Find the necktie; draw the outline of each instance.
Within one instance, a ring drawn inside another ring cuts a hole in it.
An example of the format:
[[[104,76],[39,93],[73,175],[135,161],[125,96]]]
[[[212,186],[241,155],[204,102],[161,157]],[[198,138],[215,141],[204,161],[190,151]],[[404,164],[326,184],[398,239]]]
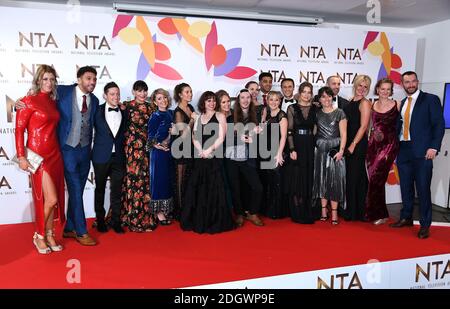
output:
[[[294,99],[285,99],[285,103],[294,103]]]
[[[82,104],[82,108],[81,113],[86,113],[88,109],[87,106],[87,99],[86,95],[83,95],[82,97],[83,99]]]
[[[263,104],[266,105],[267,105],[266,96],[268,95],[264,94],[262,96],[263,100]]]
[[[114,108],[108,107],[108,112],[112,111],[119,112],[119,108],[118,107]]]
[[[410,113],[412,98],[413,97],[409,96],[404,116],[404,120],[403,135],[403,139],[406,141],[410,140],[409,139],[410,133],[409,135],[410,119]]]
[[[334,97],[333,100],[333,102],[336,102],[337,101],[337,97]]]

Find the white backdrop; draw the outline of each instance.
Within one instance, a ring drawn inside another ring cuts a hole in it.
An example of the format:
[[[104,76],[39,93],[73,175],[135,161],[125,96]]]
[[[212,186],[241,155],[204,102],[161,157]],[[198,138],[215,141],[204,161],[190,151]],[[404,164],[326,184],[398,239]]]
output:
[[[112,79],[121,87],[122,99],[131,99],[131,85],[138,79],[145,79],[151,90],[161,87],[171,91],[181,81],[191,84],[195,95],[192,105],[203,91],[225,89],[233,96],[250,80],[257,80],[257,75],[262,71],[271,71],[274,76],[274,89],[279,89],[279,81],[284,77],[292,77],[297,85],[304,80],[312,81],[316,92],[330,74],[339,74],[342,78],[342,95],[348,98],[351,94],[351,84],[356,74],[368,74],[374,81],[389,73],[392,78],[398,78],[400,72],[415,68],[416,36],[409,34],[403,34],[356,31],[264,24],[253,22],[199,19],[174,20],[155,17],[127,17],[101,13],[81,13],[78,20],[61,11],[2,7],[0,13],[0,96],[1,100],[0,111],[0,224],[32,221],[32,204],[28,176],[9,161],[15,155],[14,134],[14,113],[12,109],[12,102],[26,93],[30,86],[33,73],[40,64],[52,64],[58,73],[60,84],[75,83],[77,66],[92,65],[98,69],[98,82],[94,93],[101,99],[103,86]],[[84,196],[87,217],[93,216],[93,172],[91,172]],[[399,185],[387,185],[387,202],[400,202]],[[398,99],[403,96],[402,90],[396,85],[395,95]]]

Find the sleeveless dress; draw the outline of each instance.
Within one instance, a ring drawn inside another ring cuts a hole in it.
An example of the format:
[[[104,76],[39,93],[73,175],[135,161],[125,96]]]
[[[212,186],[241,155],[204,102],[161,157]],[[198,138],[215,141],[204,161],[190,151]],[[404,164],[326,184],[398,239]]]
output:
[[[399,151],[399,142],[396,129],[399,112],[395,104],[392,109],[385,113],[379,113],[372,109],[372,125],[371,134],[369,140],[366,160],[369,183],[366,201],[365,218],[370,221],[374,221],[380,219],[388,218],[389,214],[386,206],[385,185],[392,165]]]
[[[199,233],[218,233],[234,229],[234,222],[232,216],[232,211],[227,205],[225,187],[222,172],[222,159],[216,158],[204,159],[197,156],[193,161],[193,167],[191,175],[187,184],[183,207],[181,211],[180,222],[181,228],[186,231],[193,231]],[[215,114],[214,114],[207,124],[203,125],[199,119],[194,129],[198,134],[194,133],[195,138],[200,138],[202,146],[211,145],[212,141],[208,141],[219,129],[219,124]],[[207,125],[215,128],[210,134],[206,134],[204,129]]]
[[[346,200],[347,206],[343,216],[345,220],[364,220],[365,203],[367,192],[368,181],[365,163],[368,143],[367,134],[365,134],[356,146],[352,154],[346,154]],[[350,146],[356,135],[360,127],[361,115],[359,108],[362,99],[357,101],[352,101],[343,108],[347,118],[347,148]]]

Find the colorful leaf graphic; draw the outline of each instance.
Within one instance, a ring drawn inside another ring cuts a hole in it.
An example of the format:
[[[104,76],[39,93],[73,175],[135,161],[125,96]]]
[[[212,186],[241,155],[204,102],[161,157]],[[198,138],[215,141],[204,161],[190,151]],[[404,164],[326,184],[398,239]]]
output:
[[[383,63],[382,64],[381,62],[380,67],[378,75],[377,80],[379,80],[388,76],[387,72],[386,71],[385,67]]]
[[[402,61],[399,55],[395,54],[392,54],[392,60],[391,58],[392,64],[392,68],[397,69],[401,68],[402,64]]]
[[[151,67],[155,66],[155,49],[151,33],[146,24],[145,21],[142,16],[138,16],[136,19],[136,25],[137,29],[141,32],[145,39],[141,42],[140,46],[143,53]]]
[[[229,73],[236,67],[239,62],[241,58],[241,54],[242,50],[241,48],[234,48],[227,51],[227,57],[224,63],[220,66],[215,67],[214,70],[214,76],[218,76],[225,75]]]
[[[199,39],[189,34],[189,26],[188,22],[184,19],[172,19],[173,22],[178,31],[186,41],[188,44],[201,53],[203,53],[203,47],[202,47]]]
[[[180,80],[183,78],[182,77],[176,70],[169,66],[162,63],[155,63],[154,67],[152,67],[151,71],[160,77],[169,80]]]
[[[227,74],[225,75],[228,77],[234,79],[245,79],[250,77],[256,74],[258,72],[257,71],[249,67],[237,66],[234,70]]]
[[[166,34],[171,35],[176,34],[178,31],[174,24],[171,17],[167,17],[162,19],[158,22],[158,26],[161,31]]]
[[[219,45],[214,46],[211,52],[211,61],[214,66],[218,66],[223,64],[225,61],[227,57],[227,53],[223,45],[221,44],[217,44]]]
[[[377,32],[369,31],[366,36],[365,41],[363,46],[363,50],[365,50],[368,46],[369,44],[375,40],[378,35],[379,32]]]
[[[382,55],[382,60],[384,64],[387,73],[389,76],[391,69],[391,54],[389,42],[385,32],[382,32],[381,35],[380,39],[380,43],[384,46],[384,52]]]
[[[197,21],[199,22],[195,22],[190,25],[188,31],[189,34],[196,38],[202,38],[206,36],[210,31],[211,29],[211,25],[208,23],[204,21]]]
[[[213,48],[217,45],[217,39],[218,41],[217,35],[217,31],[216,24],[214,21],[211,26],[211,30],[206,39],[205,46],[205,60],[207,71],[209,71],[212,65],[211,53]]]
[[[135,28],[129,27],[120,30],[118,34],[122,41],[129,45],[136,45],[141,43],[144,39],[143,35]]]
[[[399,72],[391,70],[390,75],[389,73],[389,78],[396,84],[401,85],[401,74]]]
[[[145,55],[142,53],[141,53],[138,64],[136,76],[137,80],[145,80],[145,79],[150,71],[151,67],[150,66],[146,59]]]
[[[133,16],[131,15],[118,15],[116,18],[113,28],[112,38],[113,36],[113,38],[117,36],[120,30],[128,26],[128,25],[131,21],[133,18]]]
[[[154,44],[155,48],[155,58],[158,60],[164,61],[169,59],[171,58],[171,54],[169,48],[165,45],[159,42],[155,42]]]

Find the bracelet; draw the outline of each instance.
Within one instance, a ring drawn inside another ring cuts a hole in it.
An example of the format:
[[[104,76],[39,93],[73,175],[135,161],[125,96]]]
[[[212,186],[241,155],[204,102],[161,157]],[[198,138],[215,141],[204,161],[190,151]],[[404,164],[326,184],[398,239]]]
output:
[[[352,141],[351,145],[352,144],[356,145],[357,143],[355,141]]]

